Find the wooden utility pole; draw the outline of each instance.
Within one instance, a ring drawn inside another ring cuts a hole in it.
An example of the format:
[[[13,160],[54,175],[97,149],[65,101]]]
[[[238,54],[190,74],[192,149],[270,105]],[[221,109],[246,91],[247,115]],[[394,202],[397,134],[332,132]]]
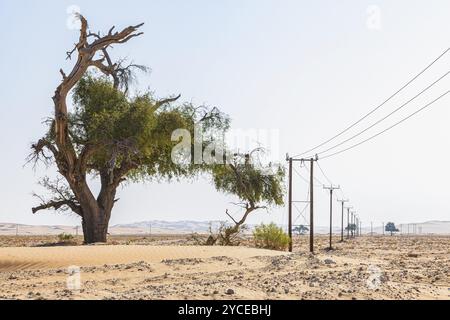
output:
[[[362,235],[362,221],[359,221],[360,227],[360,235]]]
[[[371,236],[373,236],[373,222],[371,222]]]
[[[289,252],[293,252],[293,248],[292,227],[292,202],[293,204],[292,195],[292,184],[293,158],[288,157],[289,165],[289,174],[288,201],[288,213],[289,217],[288,220],[288,225],[289,245]]]
[[[350,210],[354,207],[347,207],[347,239],[351,238],[350,237],[350,224],[351,226],[350,217]]]
[[[332,186],[323,186],[324,189],[330,191],[330,225],[329,244],[329,250],[332,250],[332,230],[333,222],[332,218],[333,214],[333,191],[336,190],[340,189],[340,186],[334,187],[336,186],[330,185]]]
[[[310,252],[313,253],[314,251],[314,189],[314,162],[318,161],[318,157],[307,159],[300,159],[289,157],[288,154],[286,159],[289,163],[289,183],[288,200],[289,230],[290,245],[289,248],[290,252],[292,252],[292,205],[293,201],[292,196],[293,190],[292,184],[292,180],[293,162],[299,162],[303,163],[309,161],[310,163],[310,199],[309,203],[310,207]]]
[[[340,201],[342,206],[341,217],[341,242],[344,242],[344,204],[347,202],[349,202],[349,199],[340,199],[342,200],[338,200],[339,203]]]
[[[357,216],[356,219],[356,236],[359,237],[359,216]]]
[[[352,238],[354,238],[356,229],[355,228],[355,213],[357,212],[353,211],[351,213],[351,234]]]
[[[16,236],[18,236],[19,232],[19,226],[20,225],[16,224]]]
[[[316,159],[312,158],[310,160],[310,252],[314,254],[314,196],[313,198],[314,192],[314,172],[313,174],[314,166],[314,161],[317,161],[317,156]]]
[[[385,225],[383,221],[382,226],[382,233],[384,237],[385,234]]]
[[[76,232],[76,236],[78,236],[78,226],[75,227],[76,231],[74,232]]]

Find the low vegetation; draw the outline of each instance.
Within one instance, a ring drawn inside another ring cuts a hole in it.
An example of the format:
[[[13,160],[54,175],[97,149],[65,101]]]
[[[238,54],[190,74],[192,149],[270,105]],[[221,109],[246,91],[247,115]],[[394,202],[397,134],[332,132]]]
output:
[[[253,233],[255,244],[257,247],[266,249],[277,250],[286,250],[289,244],[289,238],[287,234],[279,227],[276,224],[272,223],[267,225],[263,224],[256,227]]]

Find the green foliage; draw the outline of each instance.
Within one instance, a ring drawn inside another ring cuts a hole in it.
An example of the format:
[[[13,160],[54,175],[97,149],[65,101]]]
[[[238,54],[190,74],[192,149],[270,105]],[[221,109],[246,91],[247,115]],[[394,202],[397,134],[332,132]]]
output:
[[[284,250],[288,247],[290,240],[287,234],[283,232],[283,230],[275,224],[272,223],[268,225],[262,224],[256,227],[253,233],[254,238],[256,246],[261,248],[275,250]]]
[[[391,235],[395,232],[399,232],[399,230],[398,230],[393,222],[388,222],[385,227],[385,231],[391,233]]]
[[[251,206],[257,206],[262,203],[269,205],[274,205],[279,206],[283,204],[283,195],[284,197],[283,183],[285,173],[282,167],[273,168],[270,166],[267,168],[260,168],[247,159],[241,164],[236,158],[232,164],[220,165],[216,165],[213,170],[213,178],[216,189],[225,193],[237,196],[242,202],[247,203]]]
[[[190,104],[185,104],[174,106],[168,104],[160,106],[150,91],[130,97],[113,87],[113,83],[109,79],[89,74],[80,80],[73,92],[74,109],[69,116],[69,131],[76,148],[79,152],[87,145],[93,146],[96,150],[89,159],[89,169],[95,173],[101,170],[108,169],[120,168],[123,163],[133,163],[133,170],[128,173],[127,177],[136,180],[193,176],[198,172],[207,169],[204,165],[195,165],[191,162],[188,166],[182,166],[172,161],[172,150],[180,141],[172,141],[172,133],[178,129],[184,129],[188,131],[194,136],[194,125],[201,121],[204,133],[227,130],[229,126],[229,118],[217,109],[197,108]]]
[[[58,237],[59,242],[63,242],[61,243],[68,242],[72,242],[74,240],[74,236],[70,234],[62,233],[63,234],[59,234]]]
[[[298,225],[300,226],[296,226],[293,230],[293,232],[295,232],[299,235],[303,235],[310,230],[309,229],[309,228],[303,225]]]

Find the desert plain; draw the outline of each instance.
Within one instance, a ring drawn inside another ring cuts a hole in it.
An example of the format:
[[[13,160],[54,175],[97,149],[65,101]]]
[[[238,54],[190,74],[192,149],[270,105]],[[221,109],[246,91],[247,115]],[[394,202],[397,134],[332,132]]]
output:
[[[60,244],[55,236],[0,236],[0,299],[58,299],[71,300],[96,299],[121,300],[125,299],[140,300],[193,299],[204,300],[215,299],[300,300],[333,299],[344,300],[399,299],[403,300],[428,299],[450,300],[450,236],[364,236],[339,242],[339,235],[335,237],[334,250],[327,250],[328,237],[323,235],[316,237],[314,254],[309,253],[309,236],[299,236],[294,239],[294,253],[258,249],[254,247],[250,239],[238,247],[200,246],[187,235],[112,236],[107,244],[82,246],[80,237],[70,243]]]

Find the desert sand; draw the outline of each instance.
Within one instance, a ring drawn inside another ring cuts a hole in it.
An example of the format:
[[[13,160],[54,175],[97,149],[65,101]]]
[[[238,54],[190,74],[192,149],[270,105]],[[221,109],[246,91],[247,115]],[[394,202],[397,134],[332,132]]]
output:
[[[444,299],[450,299],[450,237],[429,236],[415,237],[366,236],[335,244],[335,251],[326,251],[327,237],[321,236],[316,239],[316,254],[307,253],[308,237],[296,237],[294,253],[265,250],[250,247],[251,241],[240,247],[217,247],[195,246],[184,236],[150,238],[136,237],[110,239],[110,245],[78,246],[51,246],[55,238],[49,237],[0,237],[0,299]],[[67,285],[67,280],[75,277],[68,272],[70,266],[79,266],[80,286],[75,288]]]

